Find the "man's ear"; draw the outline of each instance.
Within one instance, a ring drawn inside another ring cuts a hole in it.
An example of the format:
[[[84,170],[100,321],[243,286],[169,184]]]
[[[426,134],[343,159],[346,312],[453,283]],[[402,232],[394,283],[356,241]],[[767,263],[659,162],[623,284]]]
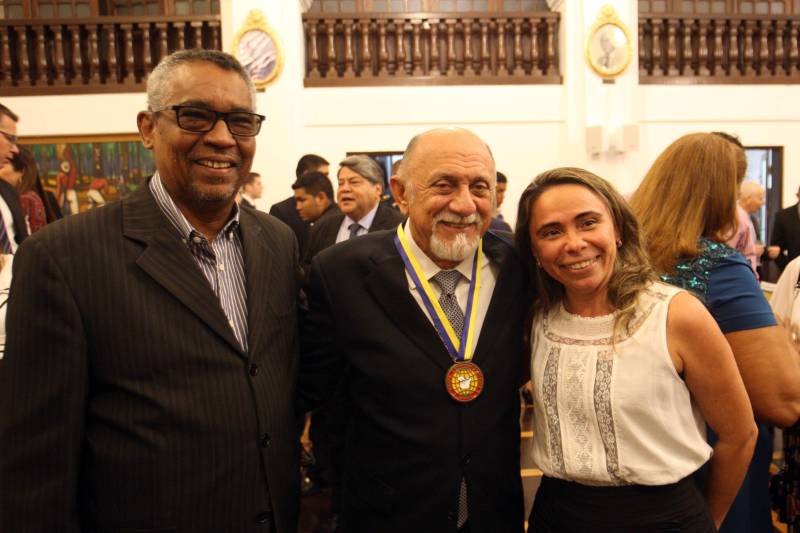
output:
[[[145,111],[140,111],[137,116],[137,124],[141,139],[144,147],[151,150],[153,149],[153,138],[155,129],[155,125],[152,113]]]
[[[392,176],[390,179],[390,187],[393,198],[397,204],[397,205],[407,207],[408,203],[408,191],[406,183],[397,176]]]

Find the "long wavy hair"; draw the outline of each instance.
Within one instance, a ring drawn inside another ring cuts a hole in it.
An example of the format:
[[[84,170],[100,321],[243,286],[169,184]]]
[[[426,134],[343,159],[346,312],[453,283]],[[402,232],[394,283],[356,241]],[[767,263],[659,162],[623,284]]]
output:
[[[621,241],[608,287],[608,301],[617,311],[614,327],[615,339],[625,332],[634,316],[638,296],[655,278],[642,242],[638,222],[622,196],[607,181],[588,171],[580,168],[563,167],[540,173],[523,192],[519,202],[515,235],[516,246],[537,290],[538,294],[533,303],[532,312],[547,311],[563,301],[565,292],[563,285],[551,277],[541,268],[536,265],[531,239],[530,225],[535,201],[549,188],[561,185],[572,184],[583,186],[601,198],[611,214],[616,231]]]
[[[736,205],[741,164],[738,157],[740,149],[720,135],[708,133],[695,133],[680,137],[660,154],[631,198],[630,207],[640,220],[651,262],[658,273],[673,273],[676,265],[680,260],[699,256],[698,238],[703,237],[719,242],[725,242],[736,229]]]

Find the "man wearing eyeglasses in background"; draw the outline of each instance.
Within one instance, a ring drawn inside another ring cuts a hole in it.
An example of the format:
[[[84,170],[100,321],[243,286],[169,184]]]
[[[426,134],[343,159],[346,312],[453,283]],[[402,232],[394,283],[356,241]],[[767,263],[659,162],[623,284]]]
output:
[[[148,184],[118,203],[71,217],[37,232],[17,253],[9,312],[6,354],[0,365],[0,513],[0,532],[56,531],[284,532],[297,532],[299,469],[293,410],[296,357],[297,245],[290,229],[266,214],[237,208],[234,197],[250,169],[263,116],[255,114],[255,88],[236,59],[219,51],[191,50],[168,55],[150,74],[147,85],[148,109],[137,116],[144,147],[153,150],[157,171]]]
[[[17,145],[16,127],[19,117],[7,107],[0,103],[0,254],[9,254],[14,253],[19,245],[28,235],[28,230],[24,212],[20,204],[19,195],[15,185],[3,179],[5,176],[4,169],[10,169],[11,162],[19,152]]]

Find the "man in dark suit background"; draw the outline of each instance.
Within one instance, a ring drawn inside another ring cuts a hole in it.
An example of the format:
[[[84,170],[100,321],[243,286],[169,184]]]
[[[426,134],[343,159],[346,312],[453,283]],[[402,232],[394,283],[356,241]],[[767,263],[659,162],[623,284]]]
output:
[[[334,244],[375,231],[394,228],[405,218],[400,212],[379,203],[383,192],[384,182],[384,172],[378,163],[366,155],[352,155],[342,161],[337,175],[338,183],[336,195],[340,214],[327,217],[323,220],[318,221],[309,233],[308,245],[304,254],[303,265],[307,266],[318,253]]]
[[[778,211],[775,215],[770,242],[768,249],[768,256],[775,260],[780,272],[782,272],[788,263],[800,254],[800,202]],[[797,196],[800,201],[800,189],[798,189]]]
[[[512,232],[513,231],[509,225],[504,219],[500,209],[504,200],[506,189],[507,189],[508,181],[505,175],[498,171],[497,174],[496,201],[496,205],[495,212],[490,224],[490,229],[493,230]]]
[[[16,184],[9,183],[4,177],[6,173],[1,173],[0,178],[0,237],[0,253],[13,253],[28,235],[27,223],[20,202]],[[20,152],[17,146],[16,127],[19,117],[4,105],[0,104],[0,169],[11,169],[12,159]]]
[[[519,398],[517,392],[523,365],[530,365],[524,356],[523,321],[530,303],[525,278],[513,245],[505,238],[487,231],[494,207],[495,167],[489,148],[473,133],[459,129],[436,129],[414,138],[407,148],[399,176],[392,179],[392,194],[408,213],[403,254],[415,257],[416,263],[403,261],[398,230],[376,232],[324,250],[313,259],[309,289],[309,308],[301,337],[300,403],[311,405],[340,387],[350,405],[342,486],[342,530],[350,533],[369,532],[396,533],[413,531],[491,533],[499,531],[522,533],[524,520],[519,458]],[[455,342],[456,358],[434,326],[435,320],[443,328],[446,320],[458,338],[462,330],[473,332],[466,343]],[[447,316],[427,310],[431,301],[436,301]],[[413,270],[420,280],[431,280],[426,287],[410,275]],[[454,366],[454,358],[469,361],[469,365]],[[458,386],[446,378],[462,376]],[[466,366],[472,373],[465,377],[461,372]],[[484,255],[477,254],[480,242]]]
[[[333,188],[330,180],[327,175],[317,171],[313,171],[304,174],[298,178],[292,186],[298,214],[303,221],[312,226],[324,217],[333,216],[341,213],[334,200]]]
[[[308,223],[304,222],[297,212],[295,196],[293,195],[271,206],[269,213],[283,222],[293,230],[296,236],[300,251],[304,250],[308,239],[309,227]],[[329,168],[329,162],[320,156],[313,154],[306,154],[300,158],[296,167],[296,178],[300,178],[303,175],[309,172],[316,171],[328,176]]]
[[[241,199],[241,205],[254,209],[256,209],[255,200],[261,198],[263,187],[260,174],[251,171],[240,189]]]
[[[299,467],[293,409],[296,371],[297,247],[290,229],[270,216],[236,206],[234,196],[249,173],[263,116],[255,115],[255,88],[236,58],[218,51],[188,50],[165,57],[147,79],[148,109],[137,116],[143,146],[153,150],[157,171],[147,184],[122,201],[48,225],[25,242],[16,257],[8,314],[6,355],[0,363],[0,515],[0,532],[23,532],[272,532],[295,533],[297,526]]]

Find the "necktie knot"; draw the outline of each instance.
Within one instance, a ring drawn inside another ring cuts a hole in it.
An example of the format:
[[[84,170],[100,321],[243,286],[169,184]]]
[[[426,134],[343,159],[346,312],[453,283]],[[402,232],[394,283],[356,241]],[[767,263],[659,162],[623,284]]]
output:
[[[358,236],[358,232],[361,228],[362,227],[359,223],[355,222],[348,226],[349,231],[349,235],[348,239],[350,239],[354,238]]]
[[[443,295],[451,296],[454,294],[455,288],[462,276],[460,272],[456,270],[442,270],[433,276],[433,279],[438,283],[441,288]]]

